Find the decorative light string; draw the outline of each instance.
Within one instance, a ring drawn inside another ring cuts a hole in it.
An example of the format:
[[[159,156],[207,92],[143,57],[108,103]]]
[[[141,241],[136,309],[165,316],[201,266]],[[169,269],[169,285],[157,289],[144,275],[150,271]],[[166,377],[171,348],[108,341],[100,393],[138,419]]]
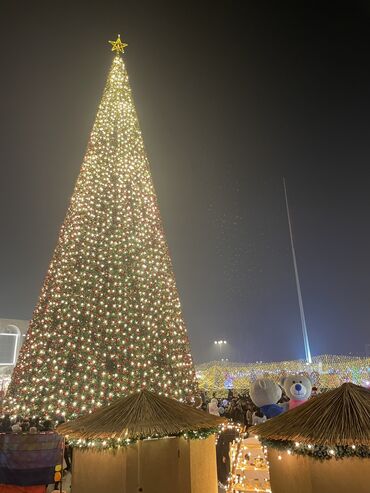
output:
[[[286,452],[289,455],[302,455],[311,457],[318,460],[343,459],[348,457],[369,458],[370,456],[370,447],[363,445],[340,445],[328,446],[313,444],[303,444],[299,442],[282,441],[274,440],[262,440],[263,447],[275,449],[282,452]],[[284,454],[278,456],[279,460],[283,460]]]
[[[87,439],[66,437],[71,446],[84,449],[94,448],[95,449],[115,449],[129,446],[134,444],[141,440],[154,440],[179,437],[182,437],[187,440],[203,440],[214,434],[218,433],[219,429],[217,428],[213,428],[211,429],[203,429],[179,432],[178,434],[173,434],[144,436],[128,439],[112,437],[108,438],[95,438]]]

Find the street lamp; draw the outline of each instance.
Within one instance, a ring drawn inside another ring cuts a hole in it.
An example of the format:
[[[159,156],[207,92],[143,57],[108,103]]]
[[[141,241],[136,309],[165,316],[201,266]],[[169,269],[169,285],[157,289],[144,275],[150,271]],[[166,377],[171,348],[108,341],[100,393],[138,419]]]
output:
[[[220,356],[220,360],[222,355],[222,351],[223,345],[224,347],[227,343],[227,341],[225,340],[217,340],[213,342],[215,343],[214,344],[218,346],[219,348]]]

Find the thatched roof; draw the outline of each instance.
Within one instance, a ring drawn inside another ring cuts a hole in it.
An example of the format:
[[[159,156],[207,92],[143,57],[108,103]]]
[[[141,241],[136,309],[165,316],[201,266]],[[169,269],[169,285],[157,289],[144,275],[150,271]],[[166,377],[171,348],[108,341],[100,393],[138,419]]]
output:
[[[330,446],[339,445],[359,445],[370,446],[370,390],[351,383],[345,383],[339,388],[323,393],[292,410],[280,415],[252,428],[251,431],[264,440],[296,441],[302,444],[313,444]]]
[[[129,396],[118,399],[110,405],[105,406],[94,412],[58,426],[57,430],[60,434],[79,439],[102,439],[111,438],[129,440],[157,436],[171,436],[193,431],[205,430],[215,428],[224,423],[225,419],[214,416],[173,399],[145,390],[129,395]]]

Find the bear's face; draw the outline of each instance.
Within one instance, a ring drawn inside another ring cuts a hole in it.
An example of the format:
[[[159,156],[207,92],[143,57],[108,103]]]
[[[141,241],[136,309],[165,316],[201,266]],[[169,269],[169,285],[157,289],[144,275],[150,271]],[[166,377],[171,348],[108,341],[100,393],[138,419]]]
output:
[[[312,384],[309,378],[304,375],[294,374],[285,378],[283,382],[283,386],[286,393],[289,398],[295,400],[306,400],[310,397],[312,388]]]
[[[250,396],[253,402],[257,407],[261,407],[267,405],[276,404],[282,396],[282,391],[280,387],[274,381],[267,379],[257,379],[252,385],[250,391]]]

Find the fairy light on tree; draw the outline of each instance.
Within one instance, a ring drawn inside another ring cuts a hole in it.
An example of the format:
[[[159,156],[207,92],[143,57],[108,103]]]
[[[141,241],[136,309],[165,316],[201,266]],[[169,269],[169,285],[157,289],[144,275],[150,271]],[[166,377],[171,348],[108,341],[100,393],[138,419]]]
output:
[[[71,417],[87,412],[135,389],[145,388],[180,399],[196,389],[195,374],[172,267],[152,180],[122,54],[126,45],[119,37],[111,43],[115,55],[95,121],[82,167],[48,272],[8,391],[6,405],[12,411],[47,415],[62,414]]]

